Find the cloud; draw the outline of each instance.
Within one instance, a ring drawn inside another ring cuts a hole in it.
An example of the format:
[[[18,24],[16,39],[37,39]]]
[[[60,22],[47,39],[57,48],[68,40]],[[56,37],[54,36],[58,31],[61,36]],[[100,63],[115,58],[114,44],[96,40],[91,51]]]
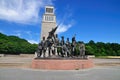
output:
[[[18,23],[22,23],[26,24],[31,23],[38,23],[40,19],[39,13],[40,9],[44,7],[44,6],[48,4],[52,4],[52,0],[0,0],[0,18],[1,20],[5,20]]]
[[[73,13],[71,12],[73,12],[70,6],[68,5],[67,5],[64,10],[66,12],[64,13],[63,14],[61,19],[61,16],[58,20],[57,18],[58,21],[57,24],[60,24],[56,32],[58,33],[56,34],[59,34],[65,32],[70,28],[72,27],[74,23],[74,19],[72,19],[72,17]]]
[[[64,25],[65,24],[60,24],[60,26],[58,28],[56,32],[58,33],[56,34],[59,34],[65,32],[71,27],[72,27],[72,24]]]
[[[40,42],[38,41],[32,40],[28,40],[28,42],[30,42],[32,44],[38,44]]]
[[[62,22],[58,27],[57,31],[56,32],[57,34],[64,33],[65,32],[75,24],[74,20],[73,19],[66,22]],[[70,18],[65,18],[68,19]]]

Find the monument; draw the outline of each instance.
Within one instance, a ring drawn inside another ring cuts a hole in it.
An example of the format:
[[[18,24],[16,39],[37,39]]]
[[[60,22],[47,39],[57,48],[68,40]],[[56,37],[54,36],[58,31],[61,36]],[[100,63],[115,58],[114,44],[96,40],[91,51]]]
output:
[[[56,26],[56,22],[54,12],[54,7],[52,6],[46,6],[45,9],[45,14],[43,16],[41,36],[42,37],[37,49],[35,53],[37,54],[35,58],[33,59],[32,64],[32,68],[42,69],[57,70],[69,70],[82,69],[94,67],[92,66],[94,65],[91,59],[89,59],[85,53],[85,44],[83,42],[79,42],[79,44],[76,40],[74,35],[71,40],[73,41],[71,42],[70,43],[69,39],[68,37],[66,41],[64,40],[64,36],[61,37],[61,40],[58,39],[58,34],[56,34],[56,31],[59,26]],[[77,48],[79,48],[79,53],[77,50],[76,52]]]

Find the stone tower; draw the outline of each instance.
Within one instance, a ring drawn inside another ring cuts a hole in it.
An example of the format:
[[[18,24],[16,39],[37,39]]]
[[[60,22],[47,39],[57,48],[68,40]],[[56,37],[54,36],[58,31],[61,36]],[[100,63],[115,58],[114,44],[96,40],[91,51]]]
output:
[[[52,6],[45,6],[45,14],[43,14],[42,22],[41,33],[41,41],[44,35],[45,39],[47,38],[49,33],[52,29],[53,28],[57,27],[56,26],[56,17],[54,13],[54,7]]]

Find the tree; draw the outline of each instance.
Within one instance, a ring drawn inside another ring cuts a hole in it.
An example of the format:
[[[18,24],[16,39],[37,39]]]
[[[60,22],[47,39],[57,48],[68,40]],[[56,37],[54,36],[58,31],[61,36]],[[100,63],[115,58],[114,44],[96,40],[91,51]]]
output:
[[[95,54],[94,50],[95,49],[90,46],[90,45],[86,45],[86,54],[89,55],[94,55]]]
[[[4,54],[2,53],[7,54],[14,54],[27,53],[34,53],[37,47],[37,44],[30,44],[27,40],[19,38],[20,37],[14,36],[8,36],[1,33],[0,34],[0,53]]]
[[[87,43],[86,44],[86,53],[89,54],[94,54],[96,56],[116,56],[120,55],[120,44],[116,43],[108,43],[98,42],[96,43],[92,40],[91,40]]]

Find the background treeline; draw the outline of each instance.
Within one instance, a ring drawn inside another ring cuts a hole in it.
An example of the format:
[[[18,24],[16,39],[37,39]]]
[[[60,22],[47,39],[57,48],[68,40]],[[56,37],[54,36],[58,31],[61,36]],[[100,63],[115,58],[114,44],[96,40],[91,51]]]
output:
[[[91,41],[88,42],[90,43],[86,43],[86,54],[91,54],[92,56],[92,54],[96,56],[120,56],[120,44],[116,43],[107,43],[99,42],[95,43],[92,39]]]
[[[30,54],[35,52],[37,47],[37,44],[30,44],[27,40],[19,38],[20,37],[12,36],[7,36],[1,33],[0,34],[0,53],[3,54],[19,54],[23,53],[24,54],[25,53],[29,53]]]
[[[32,44],[27,41],[27,40],[19,38],[20,37],[12,36],[8,36],[1,33],[0,34],[0,53],[3,54],[22,54],[20,53],[25,54],[30,54],[32,53],[33,55],[36,50],[38,45],[36,44]],[[85,44],[86,48],[86,54],[88,55],[103,56],[120,56],[120,44],[116,43],[110,43],[96,42],[96,43],[92,40],[90,41],[89,42]],[[79,54],[79,49],[77,44],[76,53]],[[78,42],[79,44],[79,41]]]

